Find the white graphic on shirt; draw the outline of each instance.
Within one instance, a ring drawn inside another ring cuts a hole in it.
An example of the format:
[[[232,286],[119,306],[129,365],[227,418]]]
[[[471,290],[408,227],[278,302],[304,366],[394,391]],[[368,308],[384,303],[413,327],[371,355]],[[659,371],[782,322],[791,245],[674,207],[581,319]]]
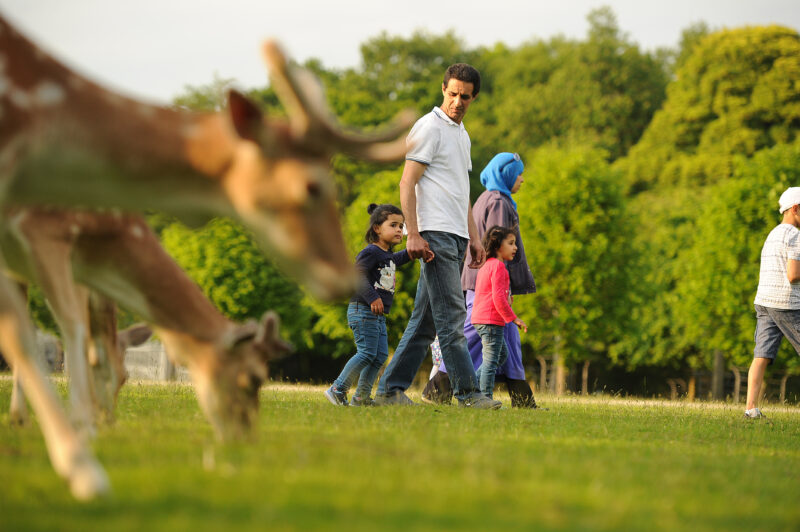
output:
[[[375,282],[374,287],[377,289],[381,289],[394,294],[395,288],[395,277],[396,267],[394,261],[390,259],[388,265],[380,269],[380,278]]]

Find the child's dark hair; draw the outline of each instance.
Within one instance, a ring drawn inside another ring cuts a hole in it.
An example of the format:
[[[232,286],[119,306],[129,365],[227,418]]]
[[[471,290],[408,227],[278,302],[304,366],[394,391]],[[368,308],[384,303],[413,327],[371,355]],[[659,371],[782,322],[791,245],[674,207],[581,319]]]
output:
[[[493,226],[485,232],[482,243],[487,253],[487,258],[497,258],[497,253],[503,242],[507,236],[514,233],[513,229],[500,226]]]
[[[388,219],[389,215],[393,214],[403,216],[402,210],[397,206],[390,204],[383,204],[379,205],[373,203],[368,206],[367,211],[370,215],[369,226],[365,236],[366,242],[370,244],[378,241],[379,237],[374,228],[377,224],[379,226]]]

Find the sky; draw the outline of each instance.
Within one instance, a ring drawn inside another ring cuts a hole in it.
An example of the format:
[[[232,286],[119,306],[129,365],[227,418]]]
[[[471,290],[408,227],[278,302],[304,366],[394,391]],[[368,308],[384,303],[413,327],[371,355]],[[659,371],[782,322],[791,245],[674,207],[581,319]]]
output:
[[[419,29],[438,35],[452,29],[469,47],[490,46],[500,41],[512,47],[529,41],[563,35],[572,38],[585,38],[588,27],[586,15],[593,9],[607,4],[615,12],[620,29],[643,48],[676,47],[682,30],[700,20],[715,28],[777,23],[796,29],[800,28],[800,3],[796,0],[523,0],[460,0],[447,2],[430,0],[135,0],[0,0],[0,13],[41,46],[85,75],[121,92],[155,102],[167,103],[190,86],[209,84],[216,77],[236,79],[241,88],[263,87],[268,81],[259,46],[265,38],[276,38],[297,62],[316,57],[329,69],[360,66],[360,44],[384,31],[393,36],[409,37]]]

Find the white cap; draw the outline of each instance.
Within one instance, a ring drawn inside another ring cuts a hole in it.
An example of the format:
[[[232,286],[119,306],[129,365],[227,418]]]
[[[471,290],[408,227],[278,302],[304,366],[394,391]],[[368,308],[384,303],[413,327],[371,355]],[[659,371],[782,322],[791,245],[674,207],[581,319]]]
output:
[[[791,208],[792,206],[800,204],[800,187],[790,187],[782,194],[779,200],[779,204],[780,208],[779,211],[781,214],[785,211]]]

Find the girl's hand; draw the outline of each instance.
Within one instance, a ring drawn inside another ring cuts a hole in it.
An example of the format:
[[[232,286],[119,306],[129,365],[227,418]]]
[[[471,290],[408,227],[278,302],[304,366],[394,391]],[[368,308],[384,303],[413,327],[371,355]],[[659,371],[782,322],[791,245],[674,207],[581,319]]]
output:
[[[384,313],[384,307],[383,302],[381,298],[378,298],[372,302],[370,304],[372,312],[377,315],[383,315]]]
[[[518,326],[518,328],[523,330],[523,332],[527,333],[527,326],[521,319],[517,318],[518,319],[515,319],[513,323]]]
[[[423,261],[427,263],[431,262],[435,257],[435,253],[431,250],[428,247],[423,255]]]

